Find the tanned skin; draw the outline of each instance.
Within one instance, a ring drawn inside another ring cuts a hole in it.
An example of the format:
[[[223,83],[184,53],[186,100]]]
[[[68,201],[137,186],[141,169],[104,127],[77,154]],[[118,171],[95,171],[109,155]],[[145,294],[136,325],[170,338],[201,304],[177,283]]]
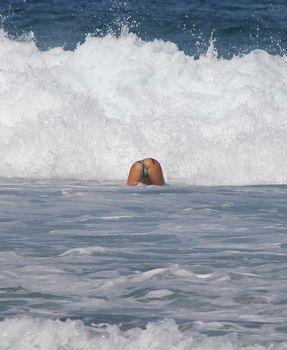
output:
[[[129,186],[133,186],[139,184],[137,183],[142,183],[146,185],[154,185],[161,186],[165,185],[165,182],[162,170],[160,163],[156,160],[152,158],[146,158],[142,161],[144,162],[144,166],[147,168],[148,172],[148,176],[144,176],[143,169],[143,165],[138,161],[136,162],[131,166],[127,182],[128,187]]]

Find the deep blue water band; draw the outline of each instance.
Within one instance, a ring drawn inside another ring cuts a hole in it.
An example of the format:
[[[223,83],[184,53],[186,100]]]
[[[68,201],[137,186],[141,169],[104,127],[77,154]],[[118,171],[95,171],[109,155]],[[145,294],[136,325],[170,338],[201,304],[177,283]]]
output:
[[[12,36],[18,38],[30,32],[34,33],[37,44],[40,49],[46,49],[56,46],[62,46],[67,49],[73,49],[78,43],[83,41],[88,33],[97,36],[109,33],[119,34],[124,25],[145,40],[162,39],[174,42],[186,53],[197,56],[206,52],[212,32],[216,42],[216,46],[219,56],[230,57],[236,54],[246,53],[258,48],[263,49],[272,54],[285,54],[287,47],[287,2],[283,0],[274,0],[270,1],[262,0],[243,0],[239,1],[231,0],[195,0],[191,1],[177,0],[112,1],[68,0],[12,0],[0,2],[0,20],[2,24],[2,28]]]

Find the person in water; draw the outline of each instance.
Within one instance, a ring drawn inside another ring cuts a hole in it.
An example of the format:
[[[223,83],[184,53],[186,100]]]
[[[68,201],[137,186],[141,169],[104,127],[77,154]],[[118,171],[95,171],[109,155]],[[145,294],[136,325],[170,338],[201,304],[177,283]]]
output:
[[[132,186],[139,184],[137,183],[142,183],[146,185],[156,185],[161,186],[165,185],[165,181],[160,163],[156,160],[152,158],[146,158],[136,162],[131,166],[127,182],[127,185]]]

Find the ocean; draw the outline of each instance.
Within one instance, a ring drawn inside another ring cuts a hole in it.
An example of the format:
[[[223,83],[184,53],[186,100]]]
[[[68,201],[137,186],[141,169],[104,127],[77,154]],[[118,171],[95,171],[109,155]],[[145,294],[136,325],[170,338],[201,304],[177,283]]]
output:
[[[106,1],[42,0],[0,1],[0,350],[135,350],[287,350],[287,130],[287,1],[181,0]],[[167,186],[140,186],[126,187],[127,176],[132,162],[145,157],[154,157],[161,162]]]

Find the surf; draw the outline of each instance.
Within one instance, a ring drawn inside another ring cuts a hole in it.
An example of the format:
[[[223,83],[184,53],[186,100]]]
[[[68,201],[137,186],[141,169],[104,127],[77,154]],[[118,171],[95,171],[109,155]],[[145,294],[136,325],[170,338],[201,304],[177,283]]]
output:
[[[87,327],[80,321],[76,321],[68,320],[64,321],[33,318],[12,318],[0,322],[1,338],[3,348],[20,349],[37,348],[42,350],[49,349],[101,349],[132,349],[137,348],[141,350],[154,349],[158,350],[165,349],[175,349],[179,350],[190,349],[194,349],[199,350],[209,348],[227,348],[231,350],[249,349],[256,350],[265,350],[271,347],[277,350],[286,349],[286,343],[280,343],[262,344],[258,341],[249,342],[249,344],[235,335],[220,336],[208,337],[203,335],[199,335],[195,330],[180,330],[173,320],[166,320],[155,323],[153,322],[148,323],[144,329],[134,328],[126,331],[122,330],[116,325],[98,324],[91,327]],[[214,322],[208,326],[212,326],[220,334],[221,322]],[[200,329],[206,326],[204,322],[200,322],[194,327]]]
[[[103,37],[87,36],[84,42],[71,51],[58,47],[45,51],[40,51],[32,37],[22,41],[10,39],[2,29],[0,35],[0,178],[45,179],[66,179],[125,182],[130,165],[138,159],[151,156],[160,160],[167,182],[200,185],[229,185],[276,184],[287,183],[286,137],[287,79],[286,56],[274,56],[262,50],[255,50],[247,54],[234,56],[229,60],[217,57],[215,45],[211,42],[208,52],[197,59],[180,51],[174,43],[161,40],[145,41],[136,35],[124,30],[120,36],[107,35]]]

